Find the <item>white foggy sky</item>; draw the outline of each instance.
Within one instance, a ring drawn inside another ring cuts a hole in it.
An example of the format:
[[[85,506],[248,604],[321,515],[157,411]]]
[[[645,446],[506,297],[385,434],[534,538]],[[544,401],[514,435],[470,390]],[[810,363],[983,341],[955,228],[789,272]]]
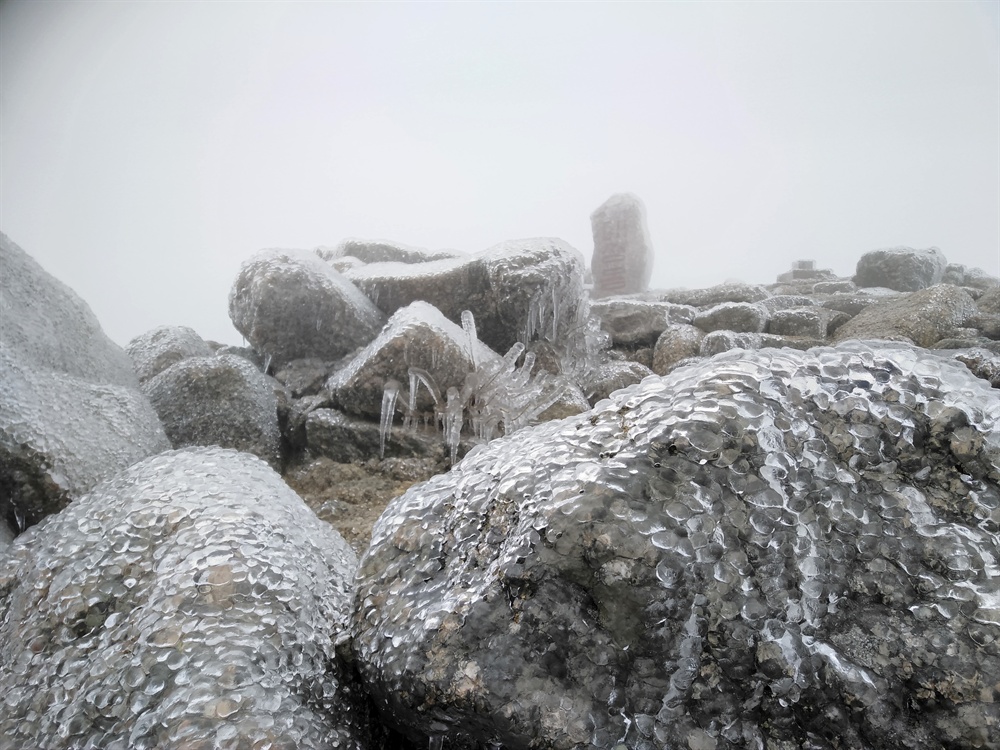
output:
[[[992,2],[434,3],[4,1],[0,6],[0,228],[88,302],[111,337],[121,343],[159,324],[190,325],[206,338],[239,344],[227,314],[227,294],[241,262],[261,247],[312,247],[356,236],[474,252],[509,238],[559,236],[591,258],[590,212],[614,192],[632,191],[645,200],[656,257],[652,286],[706,286],[732,278],[767,284],[799,258],[849,276],[862,252],[886,246],[940,247],[949,259],[1000,275],[1000,3]]]

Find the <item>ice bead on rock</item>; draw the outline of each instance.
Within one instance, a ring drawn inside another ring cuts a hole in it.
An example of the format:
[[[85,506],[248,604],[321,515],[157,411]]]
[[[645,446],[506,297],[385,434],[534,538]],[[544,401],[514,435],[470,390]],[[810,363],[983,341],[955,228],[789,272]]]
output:
[[[212,747],[365,748],[363,720],[352,697],[352,676],[336,650],[346,642],[356,558],[338,533],[319,520],[267,465],[250,455],[213,447],[163,453],[129,468],[20,537],[0,560],[0,745],[11,748],[151,748]]]
[[[335,360],[370,342],[384,322],[384,316],[352,283],[313,253],[302,251],[266,250],[255,255],[243,264],[230,292],[229,311],[234,326],[264,358],[269,367],[278,367],[296,359],[311,357],[327,360]]]
[[[206,357],[215,354],[210,346],[193,329],[183,326],[159,326],[132,339],[126,348],[140,382],[145,382],[177,362],[190,357]]]
[[[472,452],[448,473],[411,488],[391,503],[377,524],[357,576],[354,647],[360,670],[385,720],[418,744],[443,735],[468,748],[498,742],[510,748],[825,747],[831,737],[842,747],[1000,747],[1000,425],[1000,394],[956,362],[909,346],[851,343],[837,347],[727,352],[616,392],[588,413],[523,431]]]

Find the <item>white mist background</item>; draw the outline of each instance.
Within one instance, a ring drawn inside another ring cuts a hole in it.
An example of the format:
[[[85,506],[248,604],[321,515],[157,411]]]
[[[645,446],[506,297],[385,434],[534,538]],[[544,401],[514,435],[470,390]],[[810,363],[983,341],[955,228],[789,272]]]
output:
[[[189,325],[209,340],[241,342],[228,320],[227,293],[242,261],[261,248],[331,245],[350,235],[473,252],[510,238],[560,236],[590,259],[593,247],[588,214],[614,192],[633,191],[645,201],[656,256],[653,287],[700,287],[734,279],[767,284],[799,258],[850,276],[861,253],[886,246],[940,247],[949,259],[1000,275],[1000,2],[435,3],[4,1],[0,6],[0,229],[84,298],[119,344],[160,324]]]

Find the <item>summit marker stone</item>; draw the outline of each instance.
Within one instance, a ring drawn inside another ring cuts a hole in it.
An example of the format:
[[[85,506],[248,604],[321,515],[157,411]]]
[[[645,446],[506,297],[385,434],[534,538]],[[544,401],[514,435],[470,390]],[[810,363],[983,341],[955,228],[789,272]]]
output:
[[[653,250],[646,222],[645,206],[637,196],[629,193],[615,194],[591,214],[594,249],[591,266],[594,280],[593,296],[597,298],[618,294],[629,294],[644,291],[648,288],[653,264]]]

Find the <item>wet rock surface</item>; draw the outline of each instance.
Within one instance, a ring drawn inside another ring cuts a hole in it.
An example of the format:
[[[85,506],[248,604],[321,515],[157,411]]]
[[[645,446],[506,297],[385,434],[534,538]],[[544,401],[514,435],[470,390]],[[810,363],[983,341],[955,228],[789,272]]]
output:
[[[17,539],[0,561],[0,701],[0,733],[5,747],[134,749],[172,747],[365,748],[364,704],[338,651],[346,641],[355,557],[340,536],[314,516],[273,470],[254,457],[220,449],[193,449],[162,454],[132,467]]]
[[[281,366],[296,359],[312,357],[327,360],[335,360],[369,343],[386,319],[363,294],[342,275],[314,254],[302,251],[264,250],[243,264],[230,292],[229,301],[230,317],[235,327],[265,359],[265,369]]]
[[[955,361],[912,348],[853,344],[801,353],[785,349],[730,353],[618,392],[588,415],[550,423],[474,452],[448,474],[416,486],[392,503],[377,525],[358,576],[355,647],[367,684],[389,720],[416,742],[443,736],[451,748],[500,744],[507,748],[1000,747],[1000,427],[1000,394]]]
[[[244,359],[234,355],[225,355],[187,358],[168,368],[144,384],[143,388],[162,423],[165,432],[174,448],[214,445],[248,452],[258,456],[276,468],[280,467],[279,452],[280,437],[278,418],[278,404],[273,381]]]

